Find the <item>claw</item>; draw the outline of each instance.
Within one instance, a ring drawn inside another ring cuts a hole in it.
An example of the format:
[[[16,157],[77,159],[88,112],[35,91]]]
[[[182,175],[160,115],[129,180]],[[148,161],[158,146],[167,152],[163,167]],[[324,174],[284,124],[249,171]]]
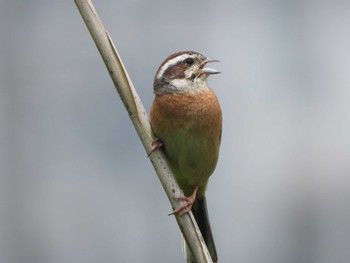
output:
[[[151,150],[147,156],[148,157],[155,151],[160,148],[164,145],[162,141],[158,138],[157,138],[152,142],[152,146]]]
[[[182,196],[178,197],[177,199],[185,202],[184,204],[176,209],[171,213],[168,215],[175,215],[182,211],[183,213],[179,216],[182,216],[190,211],[191,211],[194,202],[195,202],[198,189],[198,186],[196,186],[194,190],[192,195],[188,197]]]

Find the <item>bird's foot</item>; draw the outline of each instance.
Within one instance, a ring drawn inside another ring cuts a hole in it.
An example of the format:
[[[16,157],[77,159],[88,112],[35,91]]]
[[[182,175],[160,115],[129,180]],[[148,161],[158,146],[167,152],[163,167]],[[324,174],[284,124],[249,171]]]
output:
[[[190,211],[191,211],[194,202],[195,202],[198,189],[198,186],[196,186],[191,196],[187,197],[185,196],[181,196],[176,199],[181,200],[185,202],[186,203],[176,209],[171,213],[168,216],[177,214],[182,211],[183,213],[180,215],[182,216]]]
[[[147,156],[148,157],[155,151],[160,148],[164,145],[162,141],[158,138],[157,138],[152,142],[151,147],[152,145],[151,150]]]

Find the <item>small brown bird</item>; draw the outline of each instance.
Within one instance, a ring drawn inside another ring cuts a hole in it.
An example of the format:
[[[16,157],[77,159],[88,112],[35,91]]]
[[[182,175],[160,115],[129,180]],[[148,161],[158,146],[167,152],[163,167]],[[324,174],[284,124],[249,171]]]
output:
[[[180,212],[185,213],[192,211],[214,262],[217,262],[217,254],[209,222],[206,205],[205,194],[208,181],[216,166],[218,157],[221,138],[222,122],[222,114],[219,103],[214,93],[207,85],[207,76],[221,72],[205,67],[209,62],[213,62],[217,60],[211,60],[196,52],[186,51],[176,53],[168,57],[159,67],[154,80],[154,88],[155,98],[151,107],[150,114],[151,127],[157,138],[153,145],[153,150],[162,146],[169,162],[170,167],[178,183],[186,196],[178,198],[186,203],[171,214],[175,214]]]

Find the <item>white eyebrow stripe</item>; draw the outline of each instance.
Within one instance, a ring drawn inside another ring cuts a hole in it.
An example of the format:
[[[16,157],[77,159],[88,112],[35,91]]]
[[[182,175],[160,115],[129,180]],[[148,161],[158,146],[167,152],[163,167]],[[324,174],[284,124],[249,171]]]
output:
[[[182,61],[186,58],[190,57],[194,58],[194,55],[190,55],[187,53],[180,55],[173,58],[167,62],[160,68],[156,77],[156,79],[160,79],[161,77],[164,73],[166,69],[176,64],[181,61]]]

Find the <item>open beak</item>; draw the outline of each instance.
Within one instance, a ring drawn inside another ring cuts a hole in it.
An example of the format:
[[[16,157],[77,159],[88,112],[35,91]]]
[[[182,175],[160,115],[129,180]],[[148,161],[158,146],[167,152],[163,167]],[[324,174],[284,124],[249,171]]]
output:
[[[217,74],[221,73],[221,72],[215,69],[209,68],[210,67],[205,67],[207,63],[218,62],[220,61],[218,60],[212,59],[208,59],[208,58],[202,63],[201,67],[202,73],[209,74],[207,75]]]

